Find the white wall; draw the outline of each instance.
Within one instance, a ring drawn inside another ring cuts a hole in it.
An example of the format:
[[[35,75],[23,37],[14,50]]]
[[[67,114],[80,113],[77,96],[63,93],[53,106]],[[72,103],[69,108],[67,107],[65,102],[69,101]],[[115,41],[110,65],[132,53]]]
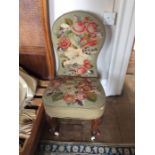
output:
[[[113,11],[114,0],[49,0],[50,21],[50,27],[52,27],[53,22],[60,16],[65,13],[70,11],[77,10],[81,10],[90,11],[95,13],[102,18],[103,16],[104,11]],[[112,30],[110,26],[106,26],[106,38],[105,43],[102,49],[98,58],[97,64],[99,73],[102,79],[103,80],[107,78],[108,74],[110,59],[111,52],[110,47],[110,42],[112,34]]]

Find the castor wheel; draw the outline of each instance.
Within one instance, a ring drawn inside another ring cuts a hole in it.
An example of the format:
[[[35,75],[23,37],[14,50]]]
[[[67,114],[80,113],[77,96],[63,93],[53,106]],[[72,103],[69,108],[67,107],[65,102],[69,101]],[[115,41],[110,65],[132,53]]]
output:
[[[97,138],[95,136],[91,136],[91,141],[93,141]]]
[[[55,130],[54,135],[58,137],[60,135],[58,131],[56,131]]]
[[[101,133],[99,129],[95,130],[97,131],[92,131],[91,136],[91,141],[93,141],[97,138],[96,137],[101,135]]]

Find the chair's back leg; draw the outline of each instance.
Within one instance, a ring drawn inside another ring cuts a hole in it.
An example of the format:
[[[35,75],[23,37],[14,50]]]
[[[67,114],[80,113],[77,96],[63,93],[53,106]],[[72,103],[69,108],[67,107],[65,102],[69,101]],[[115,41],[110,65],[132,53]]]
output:
[[[46,120],[49,127],[49,132],[53,134],[53,132],[55,136],[59,136],[60,127],[60,123],[58,118],[54,118],[53,116],[53,118],[49,116],[46,114]]]
[[[55,136],[59,136],[60,126],[60,122],[58,118],[55,118],[55,129],[54,134]]]
[[[48,127],[49,132],[53,132],[53,126],[54,122],[53,124],[53,118],[52,118],[46,114],[46,120]]]

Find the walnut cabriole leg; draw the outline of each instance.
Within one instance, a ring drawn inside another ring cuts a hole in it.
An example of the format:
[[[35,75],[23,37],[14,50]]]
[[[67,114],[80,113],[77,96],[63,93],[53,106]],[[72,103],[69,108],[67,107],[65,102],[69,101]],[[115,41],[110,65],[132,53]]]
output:
[[[94,141],[97,135],[98,137],[101,133],[99,129],[99,124],[100,126],[101,120],[99,119],[94,119],[96,120],[91,120],[91,141]]]

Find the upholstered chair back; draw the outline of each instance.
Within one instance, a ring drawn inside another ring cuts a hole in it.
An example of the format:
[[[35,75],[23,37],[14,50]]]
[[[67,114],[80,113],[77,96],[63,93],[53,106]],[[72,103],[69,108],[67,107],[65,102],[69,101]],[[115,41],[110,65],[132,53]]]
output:
[[[101,20],[95,15],[91,13],[83,11],[74,11],[65,14],[58,18],[54,23],[52,29],[52,39],[55,52],[57,54],[58,62],[58,68],[57,75],[60,76],[71,76],[92,77],[96,77],[98,76],[97,71],[97,57],[104,43],[105,37],[105,28]]]

